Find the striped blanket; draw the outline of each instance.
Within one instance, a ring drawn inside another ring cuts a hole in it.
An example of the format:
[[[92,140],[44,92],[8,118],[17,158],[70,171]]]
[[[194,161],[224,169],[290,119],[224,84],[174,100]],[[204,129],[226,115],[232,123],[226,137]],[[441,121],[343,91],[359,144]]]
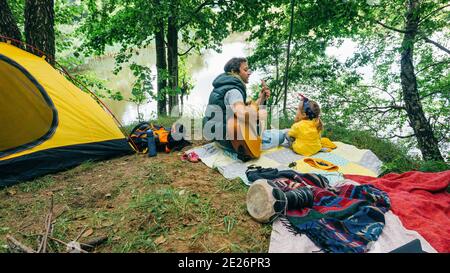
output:
[[[324,189],[316,188],[314,195],[314,204],[312,208],[306,208],[287,212],[287,218],[294,231],[302,234],[306,234],[313,242],[325,252],[337,252],[341,253],[356,252],[358,253],[367,252],[369,243],[376,241],[381,234],[385,224],[384,213],[389,210],[390,204],[387,194],[369,185],[358,186],[352,185],[345,185],[339,191],[338,196]]]

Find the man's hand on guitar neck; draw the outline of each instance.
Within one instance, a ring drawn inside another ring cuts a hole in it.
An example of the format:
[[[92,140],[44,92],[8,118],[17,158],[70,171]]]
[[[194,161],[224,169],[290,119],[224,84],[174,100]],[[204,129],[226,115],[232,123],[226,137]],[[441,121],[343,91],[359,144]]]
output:
[[[269,87],[266,84],[264,80],[261,80],[262,89],[261,90],[258,98],[255,103],[258,105],[262,105],[270,96],[271,95]]]
[[[250,126],[256,128],[256,123],[260,120],[266,120],[267,116],[267,113],[265,109],[259,109],[259,105],[262,105],[266,99],[270,98],[270,89],[262,79],[261,81],[262,89],[257,100],[247,105],[242,102],[237,102],[232,105],[232,109],[235,115],[240,122],[245,122],[245,116],[247,115],[253,117],[249,119],[255,122],[251,122]],[[262,130],[266,129],[265,128],[265,122],[262,122],[260,125]]]

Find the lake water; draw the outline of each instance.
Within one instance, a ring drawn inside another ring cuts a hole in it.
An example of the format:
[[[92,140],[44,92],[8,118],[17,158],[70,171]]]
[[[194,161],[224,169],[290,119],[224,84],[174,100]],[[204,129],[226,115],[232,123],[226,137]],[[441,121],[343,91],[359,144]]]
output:
[[[213,50],[206,50],[200,54],[193,54],[187,58],[187,70],[191,77],[194,87],[188,96],[184,98],[184,116],[197,116],[203,113],[208,101],[209,95],[212,89],[212,82],[219,74],[223,72],[223,68],[226,62],[233,57],[245,57],[250,55],[252,50],[251,45],[245,41],[246,34],[231,34],[223,43],[222,52],[218,53]],[[90,59],[84,67],[84,70],[94,74],[98,78],[106,81],[106,84],[110,89],[120,91],[126,99],[130,96],[132,87],[135,79],[132,73],[128,68],[124,69],[117,75],[113,74],[115,60],[111,53],[104,56]],[[137,105],[131,102],[125,100],[121,101],[115,101],[107,99],[103,99],[104,103],[108,106],[117,118],[125,125],[137,121],[138,117]],[[156,73],[155,58],[155,51],[154,46],[139,50],[139,54],[132,58],[134,62],[151,67],[152,72]],[[140,111],[143,115],[144,120],[156,117],[156,101],[151,101],[140,107]],[[248,88],[254,84],[258,84],[262,76],[258,71],[254,71],[250,77]],[[156,74],[155,78],[153,85],[156,90]]]

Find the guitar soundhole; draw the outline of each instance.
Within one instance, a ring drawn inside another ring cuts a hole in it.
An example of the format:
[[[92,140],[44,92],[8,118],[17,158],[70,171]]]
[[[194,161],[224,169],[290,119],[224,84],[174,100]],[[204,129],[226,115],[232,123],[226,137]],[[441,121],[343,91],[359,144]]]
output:
[[[238,153],[241,154],[245,154],[245,149],[243,145],[239,145],[238,149]]]
[[[242,160],[244,162],[251,160],[252,158],[248,155],[246,153],[245,147],[243,145],[239,145],[238,148],[237,152],[238,156],[238,159]]]

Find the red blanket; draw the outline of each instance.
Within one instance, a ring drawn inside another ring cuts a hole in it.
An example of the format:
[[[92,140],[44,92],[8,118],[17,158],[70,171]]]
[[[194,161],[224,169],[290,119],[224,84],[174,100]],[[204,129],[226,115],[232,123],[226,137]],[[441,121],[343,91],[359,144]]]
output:
[[[362,184],[371,184],[380,189],[388,193],[391,200],[392,210],[401,220],[405,228],[419,232],[438,252],[450,252],[450,194],[445,191],[450,183],[450,170],[448,171],[433,173],[428,173],[413,171],[400,174],[388,174],[380,178],[356,175],[343,175],[347,178],[358,182]]]

